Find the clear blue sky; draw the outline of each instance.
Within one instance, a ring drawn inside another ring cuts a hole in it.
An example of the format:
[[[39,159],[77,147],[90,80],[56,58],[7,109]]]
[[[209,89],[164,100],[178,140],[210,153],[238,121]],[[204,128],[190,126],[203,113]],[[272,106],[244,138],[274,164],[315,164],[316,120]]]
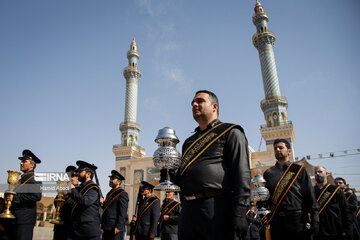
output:
[[[146,156],[151,156],[157,147],[154,141],[159,129],[168,126],[175,129],[180,140],[179,150],[183,141],[197,125],[191,115],[190,102],[196,89],[208,89],[214,91],[220,99],[220,120],[237,123],[243,126],[251,146],[257,151],[260,143],[260,125],[265,123],[263,114],[259,106],[264,95],[257,49],[253,47],[251,39],[256,30],[251,18],[256,0],[229,0],[225,1],[145,0],[126,1],[72,0],[55,1],[41,0],[0,1],[0,107],[1,111],[0,130],[0,156],[1,162],[0,183],[6,182],[6,169],[19,170],[19,157],[23,149],[29,148],[42,159],[43,163],[38,166],[37,171],[63,171],[66,166],[80,159],[94,163],[99,166],[99,175],[103,189],[107,191],[108,176],[115,163],[112,146],[120,143],[119,125],[124,119],[125,80],[122,74],[123,68],[127,66],[126,54],[135,35],[140,55],[139,66],[143,74],[139,82],[138,113],[137,122],[141,125],[140,144],[147,152]],[[325,154],[360,148],[359,71],[360,3],[356,0],[300,1],[279,0],[275,1],[263,0],[262,4],[269,15],[269,29],[275,32],[277,38],[274,49],[282,95],[289,101],[288,116],[294,123],[296,133],[295,148],[296,156]],[[314,164],[322,164],[335,174],[344,174],[352,186],[360,188],[360,155],[355,156],[309,161]]]

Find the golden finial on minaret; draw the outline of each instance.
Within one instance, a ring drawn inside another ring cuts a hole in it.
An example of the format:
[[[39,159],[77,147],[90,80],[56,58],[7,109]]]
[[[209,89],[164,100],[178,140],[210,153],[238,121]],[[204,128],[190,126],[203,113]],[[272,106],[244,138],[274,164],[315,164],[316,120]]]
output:
[[[135,42],[135,38],[134,36],[130,47],[131,52],[132,51],[136,51],[137,49],[136,40]]]
[[[254,9],[255,13],[256,14],[260,14],[258,13],[263,14],[264,11],[262,6],[260,2],[258,1],[260,0],[256,0],[256,4]]]

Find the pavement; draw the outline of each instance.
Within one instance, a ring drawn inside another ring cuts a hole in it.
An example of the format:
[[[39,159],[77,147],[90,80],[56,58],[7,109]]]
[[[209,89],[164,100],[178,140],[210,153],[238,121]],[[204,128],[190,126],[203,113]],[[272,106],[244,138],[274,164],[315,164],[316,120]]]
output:
[[[33,236],[33,240],[52,240],[53,238],[53,227],[41,227],[35,226],[34,229]]]
[[[36,226],[34,227],[33,240],[52,240],[53,238],[53,227],[40,227]],[[161,238],[155,238],[155,240],[159,240]],[[129,239],[129,236],[127,236],[127,239]]]

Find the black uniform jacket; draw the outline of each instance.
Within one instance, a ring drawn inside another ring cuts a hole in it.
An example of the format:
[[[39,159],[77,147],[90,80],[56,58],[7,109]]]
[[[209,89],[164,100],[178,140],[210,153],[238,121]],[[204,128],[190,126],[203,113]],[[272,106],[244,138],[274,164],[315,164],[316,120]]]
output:
[[[19,181],[19,185],[17,188],[22,191],[24,190],[24,193],[18,193],[13,196],[12,204],[10,209],[16,218],[15,221],[16,224],[28,224],[35,225],[36,219],[36,202],[41,200],[41,196],[40,187],[38,192],[26,192],[25,189],[27,184],[37,184],[41,185],[41,182],[35,181],[34,176],[34,171],[29,171],[31,172],[24,173]],[[36,188],[31,188],[34,189]],[[16,188],[15,191],[16,193]]]
[[[345,232],[348,234],[351,234],[352,224],[350,211],[343,192],[340,188],[326,206],[319,216],[320,221],[319,230],[319,235],[323,237],[334,237],[338,236],[340,238],[342,233]],[[323,189],[321,189],[316,185],[314,188],[317,199],[321,193]],[[332,194],[337,187],[332,185],[331,185],[327,188]]]
[[[310,212],[312,218],[318,221],[318,208],[311,180],[305,168],[303,168],[300,172],[297,178],[294,183],[291,187],[281,203],[277,209],[275,215],[280,212],[297,211],[303,211],[305,215]],[[264,178],[266,181],[266,186],[269,190],[270,194],[269,202],[270,202],[274,194],[275,189],[281,177],[286,170],[290,164],[290,162],[286,162],[282,169],[277,162],[274,166],[266,170],[264,174]]]
[[[72,215],[72,223],[73,227],[74,235],[78,237],[89,237],[100,236],[101,231],[100,228],[100,213],[99,215],[100,201],[99,203],[100,195],[99,190],[95,188],[90,189],[86,194],[82,195],[80,193],[81,190],[85,188],[89,184],[94,182],[91,180],[81,184],[79,188],[73,188],[68,195],[73,199]],[[74,208],[75,203],[76,207]]]
[[[141,217],[137,215],[137,221],[139,221],[136,231],[136,234],[139,234],[145,236],[149,236],[151,232],[152,233],[156,235],[157,233],[157,227],[160,214],[160,200],[156,199],[154,203],[145,211]],[[141,209],[141,206],[145,203],[146,199],[146,198],[141,201],[139,209]],[[152,196],[150,197],[154,197],[156,196]]]
[[[259,226],[260,228],[262,224],[261,219],[259,215],[254,213],[254,212],[249,211],[246,216],[247,221],[249,225],[248,230],[248,232],[244,240],[256,240],[260,239]]]
[[[115,227],[119,229],[121,230],[119,231],[125,231],[125,223],[127,218],[128,204],[129,200],[128,193],[124,191],[122,191],[115,199],[114,197],[118,194],[114,193],[115,189],[111,189],[107,195],[105,200],[104,207],[103,205],[104,210],[102,216],[102,229],[105,231],[114,231]],[[106,201],[110,200],[111,202],[109,205],[105,205]],[[109,196],[112,197],[112,201],[109,198]]]
[[[218,139],[197,158],[187,169],[181,176],[180,171],[178,171],[175,179],[173,179],[181,188],[183,196],[200,194],[208,192],[223,192],[231,194],[234,208],[234,215],[240,215],[240,208],[249,205],[250,187],[250,182],[251,176],[249,162],[248,143],[242,128],[237,125]],[[183,154],[192,143],[210,129],[222,122],[217,119],[208,125],[206,130],[202,131],[197,127],[194,134],[185,140],[182,149]]]
[[[161,227],[160,231],[166,233],[176,234],[178,231],[178,218],[180,214],[181,208],[181,204],[177,204],[167,215],[169,216],[169,219],[165,221],[160,219],[159,222],[161,222]],[[172,200],[165,199],[163,202],[162,207],[162,209],[168,205],[168,203],[172,201]]]

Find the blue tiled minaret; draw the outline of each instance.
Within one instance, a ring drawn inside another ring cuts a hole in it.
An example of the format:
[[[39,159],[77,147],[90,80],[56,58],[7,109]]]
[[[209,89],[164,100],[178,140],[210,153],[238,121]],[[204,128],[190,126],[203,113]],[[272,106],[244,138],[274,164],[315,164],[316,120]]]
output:
[[[145,150],[141,147],[138,144],[139,135],[140,131],[140,125],[136,122],[137,112],[138,84],[138,82],[141,76],[141,71],[138,67],[139,53],[137,50],[137,46],[134,37],[129,50],[127,53],[128,62],[128,66],[124,69],[123,74],[126,80],[126,86],[125,109],[124,122],[120,123],[121,139],[121,145],[113,145],[113,151],[116,156],[116,160],[123,160],[131,158],[137,158],[145,156]]]
[[[281,95],[275,59],[273,47],[275,42],[275,34],[268,30],[267,24],[269,20],[268,15],[264,10],[260,2],[257,0],[254,10],[255,12],[253,16],[253,23],[256,27],[257,31],[254,35],[252,39],[254,46],[258,49],[265,95],[265,99],[261,101],[261,108],[264,113],[264,116],[267,124],[261,127],[261,133],[266,143],[268,150],[272,150],[273,141],[277,138],[286,138],[291,144],[295,139],[295,132],[292,123],[288,121],[287,112],[288,102],[286,98]]]

